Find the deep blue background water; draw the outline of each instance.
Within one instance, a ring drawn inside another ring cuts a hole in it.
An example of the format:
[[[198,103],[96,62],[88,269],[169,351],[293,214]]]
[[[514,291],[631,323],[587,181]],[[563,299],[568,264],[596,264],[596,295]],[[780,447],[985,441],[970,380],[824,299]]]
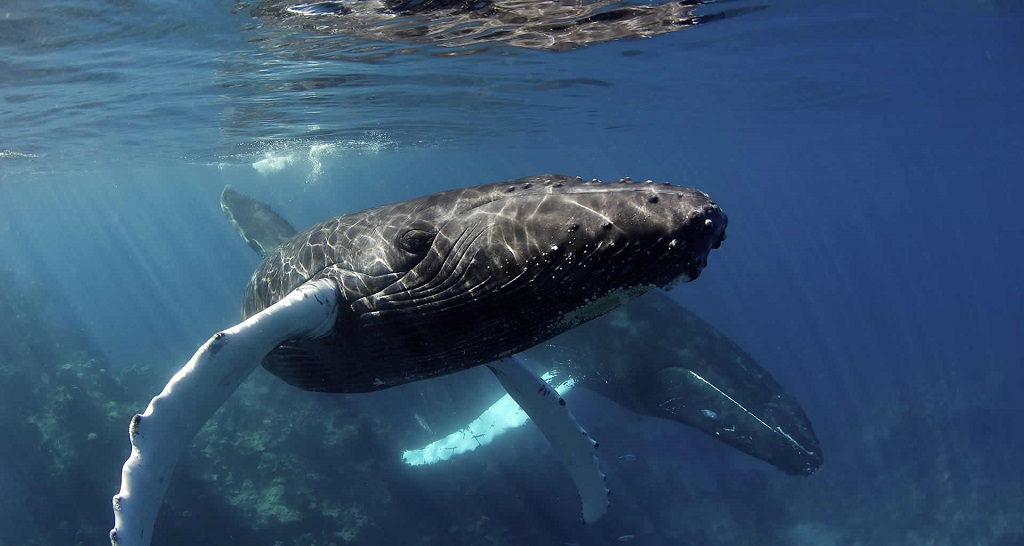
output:
[[[699,281],[677,288],[672,294],[746,349],[803,403],[827,452],[825,468],[799,483],[778,503],[817,504],[807,515],[819,543],[849,544],[871,526],[898,543],[981,543],[1022,540],[1024,426],[1020,420],[1024,329],[1020,210],[1024,197],[1024,7],[1019,2],[769,3],[764,10],[648,40],[615,42],[567,53],[501,51],[454,59],[421,55],[374,64],[320,58],[287,48],[287,41],[224,2],[13,3],[0,12],[0,259],[21,277],[45,283],[53,318],[85,331],[117,368],[146,363],[169,375],[213,332],[236,321],[242,287],[258,261],[223,220],[216,199],[225,183],[272,203],[298,226],[357,209],[453,187],[553,171],[605,179],[629,176],[697,186],[712,195],[730,215],[729,237]],[[688,431],[634,419],[595,397],[582,397],[577,411],[603,443],[664,460],[651,467],[724,479],[751,462]],[[252,164],[271,156],[295,158],[280,171],[261,174]],[[988,534],[955,537],[921,513],[975,532],[988,524]],[[930,506],[906,506],[899,493],[916,484]],[[319,88],[295,83],[344,75],[348,82]],[[705,502],[684,490],[661,506]],[[651,544],[663,543],[657,530],[626,530]],[[742,486],[721,510],[743,506]],[[556,464],[543,451],[530,464]],[[0,486],[20,480],[0,472]]]

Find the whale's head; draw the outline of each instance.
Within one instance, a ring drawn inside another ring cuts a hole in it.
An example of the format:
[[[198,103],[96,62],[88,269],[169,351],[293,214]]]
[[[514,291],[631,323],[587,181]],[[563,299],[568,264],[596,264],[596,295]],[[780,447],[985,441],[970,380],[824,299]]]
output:
[[[314,390],[349,392],[371,390],[478,365],[521,351],[598,316],[650,290],[696,279],[707,265],[708,254],[724,240],[727,217],[709,197],[698,190],[666,184],[586,181],[558,175],[546,175],[444,192],[336,218],[306,230],[271,254],[255,273],[247,291],[243,314],[252,315],[310,279],[329,278],[335,280],[347,304],[329,341],[300,344],[301,356],[286,358],[283,350],[265,360],[265,366],[295,385]],[[292,373],[291,367],[314,360],[324,364],[314,372]]]
[[[573,326],[577,319],[596,315],[587,309],[599,309],[604,298],[620,299],[647,290],[696,279],[707,264],[708,253],[724,239],[727,217],[704,193],[693,189],[661,184],[621,181],[612,183],[590,182],[562,176],[541,176],[438,194],[403,204],[409,216],[392,220],[380,243],[409,256],[402,265],[405,273],[393,283],[354,302],[360,312],[383,315],[413,311],[420,313],[462,308],[459,312],[492,310],[478,320],[493,316],[498,323],[515,308],[534,307],[533,320],[557,321],[559,315]]]

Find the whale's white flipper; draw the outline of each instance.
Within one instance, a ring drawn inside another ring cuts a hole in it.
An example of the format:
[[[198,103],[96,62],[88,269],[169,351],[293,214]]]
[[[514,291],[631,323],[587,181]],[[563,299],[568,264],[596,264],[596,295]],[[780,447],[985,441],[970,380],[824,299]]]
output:
[[[513,356],[488,365],[511,396],[529,416],[549,441],[568,470],[581,496],[584,523],[596,522],[607,510],[609,503],[609,491],[605,484],[605,476],[600,470],[596,452],[597,444],[577,422],[562,399],[553,388],[531,370],[519,356]]]
[[[113,546],[150,545],[153,528],[161,503],[177,461],[196,433],[270,351],[287,339],[322,337],[332,331],[337,313],[339,294],[334,281],[323,279],[304,284],[276,303],[241,323],[210,338],[150,403],[144,414],[134,416],[129,431],[133,451],[123,467],[120,491],[113,499],[115,525],[109,534]]]
[[[456,456],[474,451],[479,447],[489,444],[498,437],[508,431],[521,426],[528,422],[530,416],[506,393],[470,423],[457,431],[417,449],[405,450],[402,455],[403,462],[410,466],[428,465],[451,459]],[[570,377],[553,387],[562,397],[576,385],[576,378]],[[549,381],[556,375],[550,371],[540,376],[545,382]]]

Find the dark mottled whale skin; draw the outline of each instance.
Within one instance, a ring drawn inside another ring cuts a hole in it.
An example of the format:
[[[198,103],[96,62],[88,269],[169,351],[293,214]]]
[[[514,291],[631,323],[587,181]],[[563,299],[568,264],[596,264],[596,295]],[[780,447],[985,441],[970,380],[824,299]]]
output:
[[[499,183],[448,191],[334,218],[306,229],[272,252],[254,272],[243,299],[243,316],[250,317],[306,282],[324,278],[334,280],[345,300],[333,334],[323,340],[284,344],[262,361],[268,370],[299,388],[323,392],[366,392],[466,369],[522,351],[600,315],[652,289],[696,279],[707,264],[708,253],[724,240],[727,218],[720,208],[699,190],[666,184],[586,181],[561,175],[543,175]]]

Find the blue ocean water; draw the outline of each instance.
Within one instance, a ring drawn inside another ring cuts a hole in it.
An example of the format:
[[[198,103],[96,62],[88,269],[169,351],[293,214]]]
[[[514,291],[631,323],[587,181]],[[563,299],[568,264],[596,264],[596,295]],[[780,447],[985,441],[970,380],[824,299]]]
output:
[[[696,186],[710,194],[729,215],[729,237],[700,278],[670,294],[745,349],[801,402],[821,442],[826,464],[811,477],[791,477],[679,424],[637,416],[590,392],[569,399],[579,419],[599,441],[614,504],[605,520],[586,528],[578,524],[576,494],[540,434],[522,428],[488,451],[417,473],[398,464],[396,454],[368,440],[417,426],[404,406],[442,389],[413,385],[371,395],[326,400],[263,377],[258,385],[282,404],[336,404],[361,419],[355,442],[338,444],[333,452],[292,445],[310,474],[330,473],[331,488],[348,492],[344,505],[263,510],[263,520],[226,507],[276,504],[290,484],[260,484],[247,464],[219,461],[251,489],[247,496],[209,476],[176,474],[153,544],[204,543],[204,536],[267,544],[435,544],[608,544],[627,537],[638,544],[1024,544],[1024,402],[1024,298],[1019,210],[1024,198],[1024,6],[1019,2],[763,2],[736,0],[701,6],[698,13],[739,10],[733,15],[653,38],[613,41],[562,53],[497,47],[471,55],[449,56],[438,46],[377,49],[260,19],[245,2],[6,2],[0,10],[0,262],[10,291],[26,291],[36,311],[11,307],[0,320],[5,336],[0,374],[8,446],[0,450],[0,544],[94,544],[104,539],[128,441],[102,436],[100,424],[61,415],[69,400],[104,397],[93,374],[128,374],[150,390],[134,393],[137,412],[211,333],[237,322],[242,289],[259,260],[240,240],[219,211],[218,196],[226,183],[269,203],[296,225],[438,190],[552,172],[609,180],[625,176]],[[15,346],[31,335],[59,370],[75,375],[73,351],[88,351],[94,365],[57,393],[57,377]],[[243,444],[279,422],[241,423],[226,441]],[[445,379],[448,389],[486,388],[487,375]],[[255,457],[261,469],[288,465],[280,450]],[[87,457],[95,440],[119,446],[116,457]],[[468,419],[435,406],[426,423]],[[313,527],[305,514],[332,515],[337,527]],[[191,488],[203,491],[203,504],[186,504]],[[46,318],[26,331],[26,312]]]

